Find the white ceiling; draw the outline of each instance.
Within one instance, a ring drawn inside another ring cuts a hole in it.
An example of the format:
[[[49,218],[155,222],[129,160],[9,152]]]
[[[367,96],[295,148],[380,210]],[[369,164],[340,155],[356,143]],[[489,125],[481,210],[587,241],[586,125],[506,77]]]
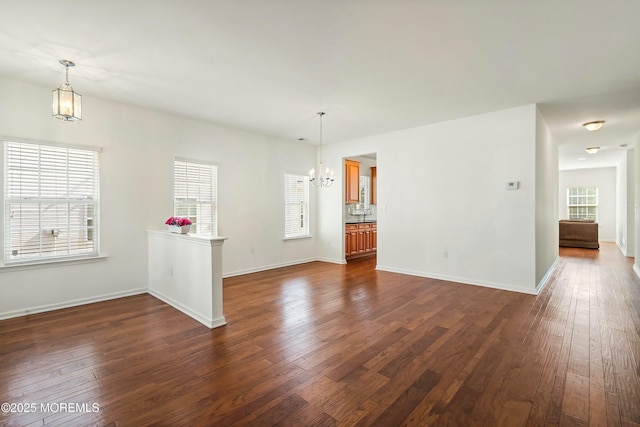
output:
[[[83,96],[105,98],[295,140],[318,140],[317,111],[325,111],[323,142],[330,143],[539,102],[541,110],[560,148],[561,168],[608,166],[620,152],[619,144],[632,144],[640,129],[640,0],[495,0],[473,1],[451,0],[227,0],[123,0],[101,1],[0,0],[3,22],[0,28],[0,75],[41,84],[53,89],[63,81],[64,69],[57,60],[70,59],[78,65],[70,74],[70,82]],[[607,120],[603,130],[588,134],[579,124],[596,119]],[[589,157],[583,150],[592,144],[607,148]]]

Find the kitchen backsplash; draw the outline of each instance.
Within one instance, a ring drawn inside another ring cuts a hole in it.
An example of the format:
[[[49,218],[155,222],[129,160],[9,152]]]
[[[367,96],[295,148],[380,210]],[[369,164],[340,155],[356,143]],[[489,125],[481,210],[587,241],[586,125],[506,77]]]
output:
[[[356,204],[345,204],[345,222],[354,222],[363,220],[363,215],[352,215],[351,212],[355,210],[359,210],[361,208]],[[370,205],[369,210],[371,210],[371,214],[366,214],[366,221],[377,221],[377,209],[376,205]]]

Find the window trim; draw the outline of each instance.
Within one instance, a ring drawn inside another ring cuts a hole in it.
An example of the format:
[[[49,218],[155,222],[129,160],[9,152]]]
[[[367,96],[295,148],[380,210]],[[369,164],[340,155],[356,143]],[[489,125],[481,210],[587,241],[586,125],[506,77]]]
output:
[[[99,146],[95,146],[72,144],[0,135],[0,154],[3,164],[3,171],[0,175],[0,185],[3,194],[2,203],[2,225],[0,229],[0,239],[3,249],[3,255],[0,259],[0,271],[4,272],[74,264],[90,262],[107,258],[101,253],[101,188],[102,184],[101,177],[101,155],[103,148]],[[12,261],[5,258],[6,254],[6,226],[7,198],[6,194],[7,188],[7,162],[6,151],[7,143],[15,143],[28,145],[41,146],[73,150],[78,150],[97,153],[97,162],[93,178],[96,182],[96,194],[97,198],[94,204],[96,212],[97,221],[94,227],[95,252],[78,254],[25,259]]]
[[[8,264],[0,265],[0,272],[6,272],[28,270],[32,270],[41,268],[58,267],[83,264],[97,262],[106,260],[109,256],[102,254],[97,255],[73,258],[48,258],[42,261],[22,261],[12,262]]]

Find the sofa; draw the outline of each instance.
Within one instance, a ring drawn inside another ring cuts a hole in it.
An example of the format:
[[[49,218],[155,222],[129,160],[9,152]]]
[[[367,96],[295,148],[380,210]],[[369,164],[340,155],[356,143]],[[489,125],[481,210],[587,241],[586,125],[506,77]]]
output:
[[[560,220],[559,227],[559,246],[564,247],[572,247],[598,249],[599,247],[598,234],[598,223],[592,220]]]

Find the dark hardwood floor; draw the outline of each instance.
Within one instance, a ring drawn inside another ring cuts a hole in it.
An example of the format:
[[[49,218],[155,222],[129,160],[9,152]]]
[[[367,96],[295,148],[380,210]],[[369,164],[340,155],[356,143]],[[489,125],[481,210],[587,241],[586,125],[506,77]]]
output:
[[[375,258],[353,261],[345,266],[317,262],[224,280],[225,315],[229,325],[211,330],[147,294],[0,322],[0,402],[10,402],[9,412],[0,413],[0,425],[219,426],[242,425],[269,426],[392,426],[396,425],[509,426],[640,426],[640,282],[632,272],[630,259],[624,258],[613,244],[604,243],[600,250],[561,249],[561,258],[546,288],[538,297],[374,270]]]

